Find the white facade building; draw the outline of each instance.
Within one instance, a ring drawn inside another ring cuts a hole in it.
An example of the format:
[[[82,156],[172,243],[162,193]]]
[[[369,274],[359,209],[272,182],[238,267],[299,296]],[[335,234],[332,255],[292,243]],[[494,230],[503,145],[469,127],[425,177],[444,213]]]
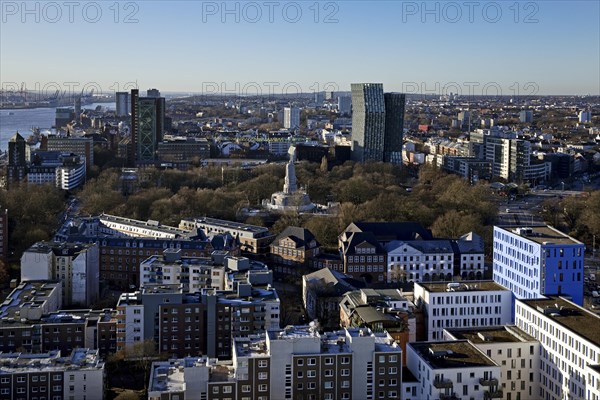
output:
[[[117,351],[132,346],[136,343],[140,342],[144,340],[144,306],[141,300],[141,294],[139,291],[132,293],[122,293],[119,298],[116,309],[117,309]]]
[[[283,127],[286,129],[292,129],[300,127],[300,109],[297,107],[285,107],[283,111]]]
[[[61,357],[61,353],[57,350],[46,353],[33,354],[27,353],[0,353],[0,399],[73,399],[102,400],[104,396],[104,364],[100,359],[98,351],[85,348],[78,348],[73,350],[70,356]]]
[[[24,252],[21,261],[21,281],[42,280],[57,280],[62,283],[63,305],[90,305],[98,299],[99,293],[99,249],[98,244],[78,244],[54,242],[38,242]]]
[[[466,340],[460,341],[426,342],[408,343],[407,348],[407,366],[420,383],[418,395],[420,400],[454,400],[463,399],[488,400],[502,397],[502,392],[499,388],[499,380],[501,369],[495,362]]]
[[[427,340],[443,340],[443,330],[447,328],[468,328],[492,326],[508,324],[512,323],[512,293],[508,290],[492,281],[470,281],[466,283],[453,282],[449,283],[414,283],[414,301],[416,306],[422,308],[425,313],[427,322]]]
[[[541,342],[541,359],[539,370],[541,375],[539,392],[536,397],[543,400],[551,400],[590,399],[585,393],[597,391],[597,381],[593,383],[588,381],[587,376],[596,376],[589,366],[600,366],[600,317],[593,313],[562,297],[554,296],[548,296],[543,299],[516,300],[515,311],[515,325],[530,335]]]
[[[525,399],[535,399],[539,394],[540,383],[539,378],[540,352],[540,342],[513,325],[494,327],[469,329],[450,329],[445,331],[445,339],[450,340],[467,340],[494,361],[502,368],[499,378],[499,387],[504,394],[503,398],[508,400]]]
[[[415,241],[392,241],[386,247],[388,254],[388,282],[406,281],[413,282],[429,281],[435,279],[452,280],[453,274],[454,254],[450,240],[417,240]]]

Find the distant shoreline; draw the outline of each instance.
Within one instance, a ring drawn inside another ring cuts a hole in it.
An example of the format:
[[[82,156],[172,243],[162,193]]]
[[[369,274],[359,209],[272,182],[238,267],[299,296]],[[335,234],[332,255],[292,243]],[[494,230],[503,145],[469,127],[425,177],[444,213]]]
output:
[[[0,110],[20,110],[29,109],[50,108],[54,108],[69,107],[62,105],[53,105],[35,104],[24,106],[10,105],[0,104]],[[82,107],[85,107],[86,105],[100,103],[114,103],[114,100],[110,100],[103,101],[96,101],[86,104],[82,104]]]

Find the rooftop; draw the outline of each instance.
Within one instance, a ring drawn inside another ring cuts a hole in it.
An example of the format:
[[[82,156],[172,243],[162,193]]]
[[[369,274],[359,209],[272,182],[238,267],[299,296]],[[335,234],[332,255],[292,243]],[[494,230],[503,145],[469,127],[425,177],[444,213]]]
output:
[[[550,226],[534,226],[532,227],[528,227],[514,228],[511,232],[529,240],[542,244],[576,245],[582,245],[582,243],[575,239]]]
[[[485,291],[507,291],[509,290],[493,281],[489,280],[490,281],[476,281],[454,282],[445,282],[415,283],[421,286],[430,292],[445,292],[449,291],[452,292]]]
[[[141,286],[141,295],[158,294],[178,294],[183,293],[183,288],[181,284],[150,284],[146,283]]]
[[[203,224],[217,226],[223,228],[235,230],[242,230],[254,233],[267,233],[269,229],[265,227],[247,224],[237,222],[205,217],[201,218],[197,218],[192,221],[198,224]]]
[[[104,363],[100,361],[98,350],[94,350],[85,348],[79,348],[73,350],[70,356],[62,357],[60,351],[56,350],[45,353],[32,354],[30,353],[0,353],[0,375],[5,374],[55,371],[79,369],[104,369]]]
[[[465,339],[460,341],[424,342],[409,343],[408,346],[410,346],[434,369],[462,368],[465,367],[483,367],[496,366],[498,365]]]
[[[189,235],[189,232],[178,228],[164,225],[162,225],[157,221],[150,220],[146,221],[143,221],[106,214],[101,214],[99,218],[101,222],[106,223],[106,222],[127,225],[132,227],[145,229],[171,235],[175,237],[185,237]],[[135,236],[141,236],[138,232]]]
[[[446,329],[452,336],[459,340],[468,340],[472,343],[476,344],[497,343],[512,343],[536,341],[534,338],[515,326],[497,326],[499,327],[466,328]]]
[[[94,244],[84,243],[75,243],[57,242],[41,241],[34,244],[29,248],[28,247],[27,252],[34,253],[46,254],[50,252],[55,252],[53,253],[59,256],[65,256],[63,255],[73,256],[78,254],[82,251],[94,246]]]
[[[540,313],[581,336],[597,346],[600,346],[600,316],[593,313],[561,297],[555,296],[546,296],[548,299],[516,300]]]

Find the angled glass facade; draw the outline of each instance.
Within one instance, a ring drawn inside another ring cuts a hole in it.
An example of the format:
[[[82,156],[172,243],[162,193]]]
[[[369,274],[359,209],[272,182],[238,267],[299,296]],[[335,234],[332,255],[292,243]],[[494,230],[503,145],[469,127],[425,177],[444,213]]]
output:
[[[383,93],[383,84],[377,83],[351,84],[352,94],[352,159],[357,162],[372,161],[383,161],[401,164],[402,160],[402,139],[404,120],[405,95],[400,93]]]

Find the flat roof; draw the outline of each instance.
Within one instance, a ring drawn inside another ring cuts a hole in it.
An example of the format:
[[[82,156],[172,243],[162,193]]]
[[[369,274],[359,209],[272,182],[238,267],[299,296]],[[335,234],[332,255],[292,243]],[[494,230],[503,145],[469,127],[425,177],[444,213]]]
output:
[[[106,214],[102,214],[98,217],[101,222],[104,220],[111,222],[150,230],[164,233],[176,235],[184,237],[189,235],[189,232],[172,226],[162,225],[157,221],[147,220],[149,221],[143,221],[127,218]]]
[[[500,228],[511,232],[524,238],[540,244],[582,245],[581,242],[554,228],[550,226],[526,226],[528,227],[512,228],[513,229]]]
[[[600,316],[593,313],[561,297],[555,296],[546,296],[546,299],[517,300],[545,316],[586,339],[600,348]],[[543,313],[546,308],[554,309],[560,312],[554,312],[547,314]],[[558,310],[555,309],[558,305]]]
[[[472,344],[465,340],[458,340],[458,341],[424,342],[408,343],[433,369],[461,368],[466,367],[481,367],[498,366],[495,362],[486,356]]]
[[[515,326],[498,326],[496,327],[468,328],[446,329],[451,335],[460,340],[468,340],[472,343],[476,344],[497,343],[513,343],[535,341],[537,340]]]
[[[465,292],[488,291],[508,291],[508,289],[491,280],[485,281],[472,281],[450,282],[432,282],[426,283],[420,282],[415,284],[423,287],[430,292],[446,292],[448,288],[452,288],[452,292]]]
[[[242,230],[255,233],[259,233],[268,232],[268,228],[260,226],[252,225],[238,222],[206,217],[196,218],[189,220],[183,220],[186,221],[194,222],[198,224],[203,224],[216,226],[229,229]]]

